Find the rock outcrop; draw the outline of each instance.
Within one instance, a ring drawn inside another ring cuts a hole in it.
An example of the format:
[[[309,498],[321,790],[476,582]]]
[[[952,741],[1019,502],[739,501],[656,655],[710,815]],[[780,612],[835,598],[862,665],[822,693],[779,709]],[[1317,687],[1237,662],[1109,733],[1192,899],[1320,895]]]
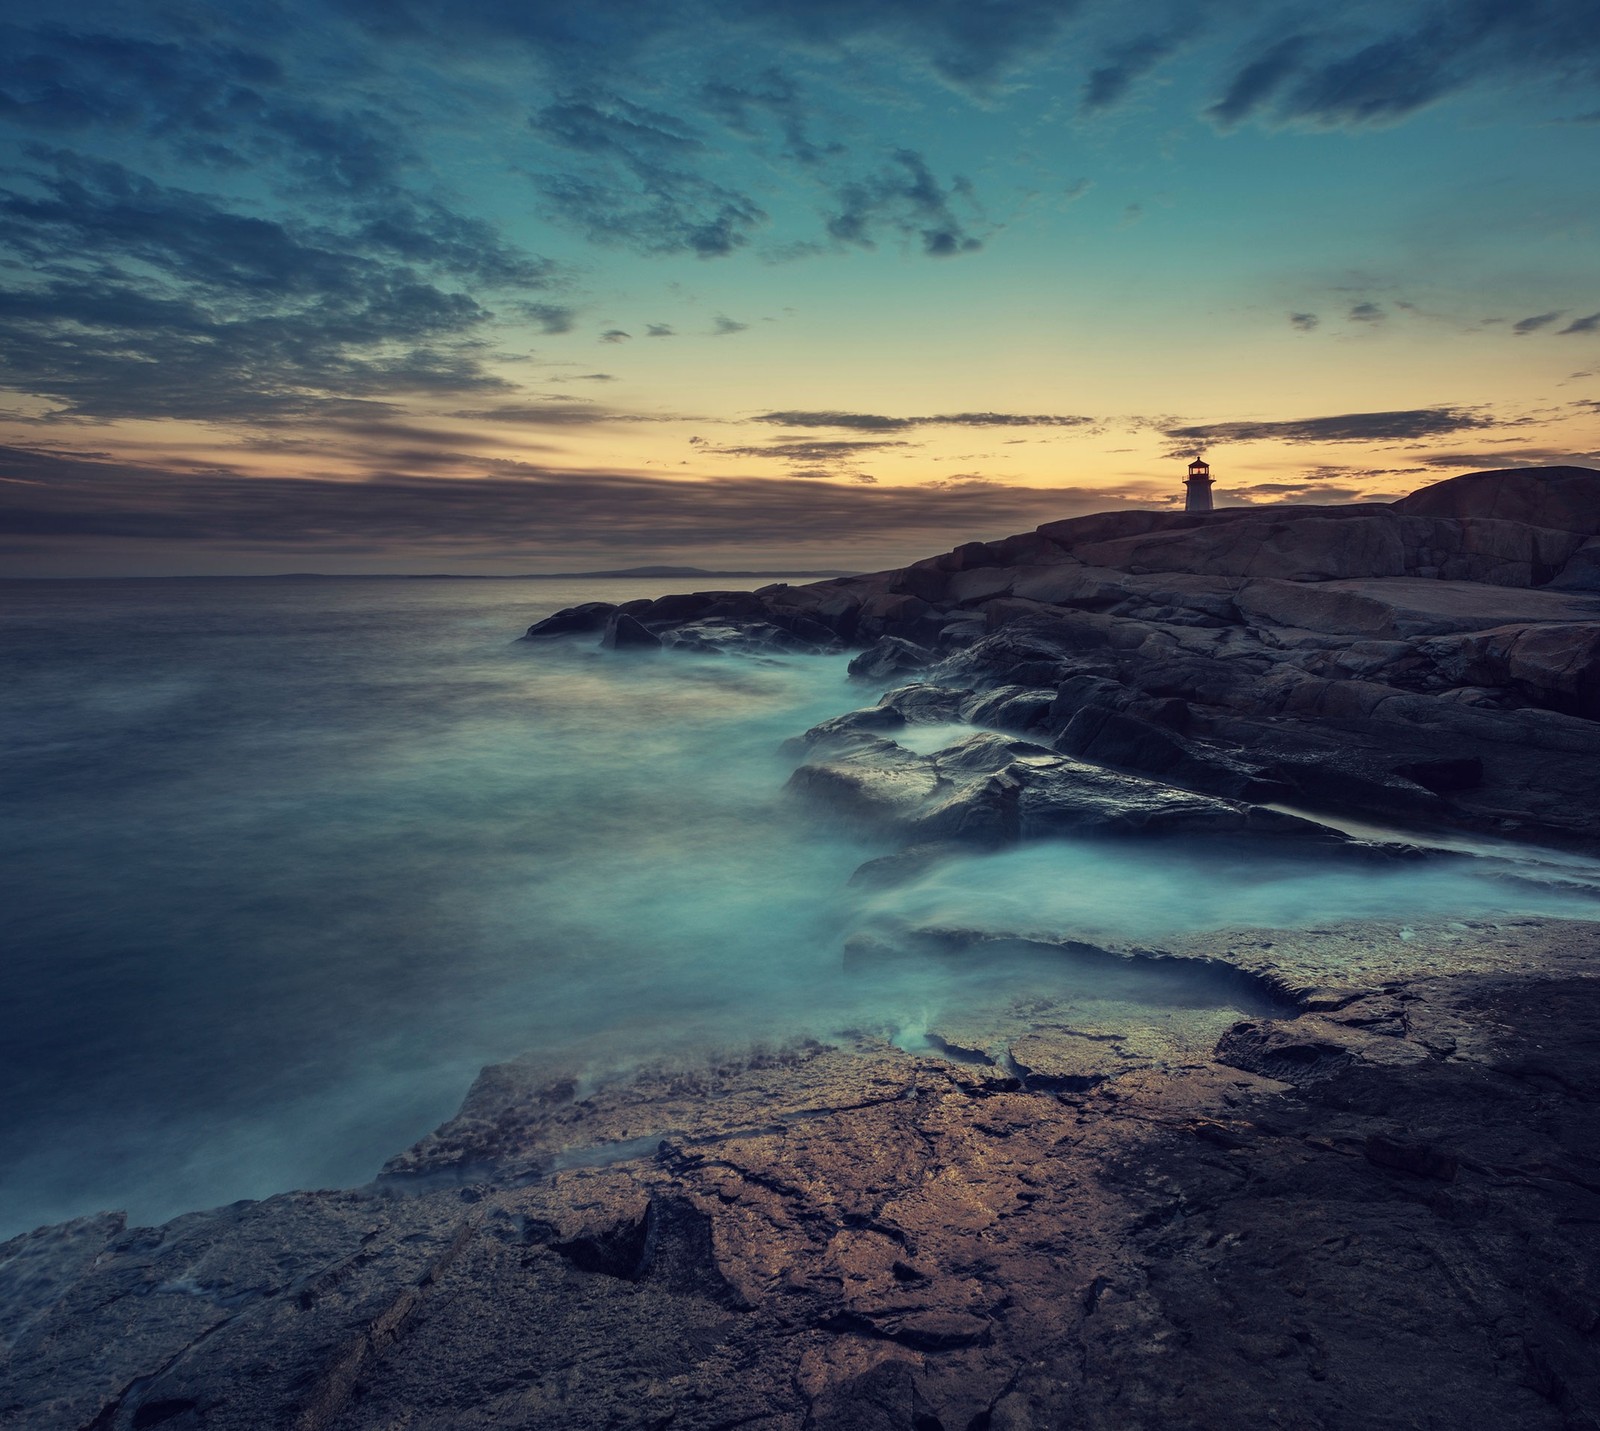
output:
[[[1363,925],[1299,937],[1245,930],[1138,957],[1233,971],[1242,984],[1136,1026],[1069,1001],[1032,999],[1025,1011],[973,1007],[928,1029],[926,1052],[908,1052],[865,1034],[696,1068],[656,1068],[596,1089],[536,1057],[486,1070],[459,1115],[360,1191],[289,1194],[136,1230],[107,1215],[0,1244],[0,1424],[36,1431],[199,1431],[559,1428],[1041,1428],[1122,1431],[1273,1425],[1312,1431],[1433,1426],[1593,1431],[1600,1406],[1600,985],[1592,962],[1600,926],[1526,922],[1471,930]]]
[[[624,616],[665,643],[706,649],[737,642],[771,651],[861,647],[850,674],[889,691],[878,714],[845,718],[892,738],[886,719],[957,721],[1020,735],[1061,755],[1221,800],[1286,803],[1314,811],[1591,845],[1600,830],[1600,632],[1600,471],[1551,468],[1469,474],[1424,489],[1391,505],[1225,509],[1208,513],[1120,512],[1065,519],[1001,541],[972,543],[894,571],[745,593],[704,593],[630,604],[614,613],[575,607],[531,628],[529,639],[593,631]]]

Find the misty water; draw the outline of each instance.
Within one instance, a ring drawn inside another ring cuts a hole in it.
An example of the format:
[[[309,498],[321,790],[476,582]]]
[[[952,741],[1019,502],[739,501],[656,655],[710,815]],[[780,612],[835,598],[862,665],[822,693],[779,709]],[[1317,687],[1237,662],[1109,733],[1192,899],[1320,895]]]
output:
[[[864,1026],[903,1036],[1002,975],[938,962],[847,968],[841,950],[855,931],[910,926],[997,928],[1035,937],[1134,942],[1229,925],[1508,912],[1595,915],[1598,872],[1587,862],[1476,847],[1425,866],[1322,865],[1163,845],[1057,842],[947,863],[890,891],[849,888],[852,870],[886,849],[795,806],[782,789],[795,760],[782,741],[875,695],[847,682],[844,657],[615,657],[582,643],[516,644],[528,622],[575,601],[659,594],[660,582],[332,580],[12,583],[0,586],[3,905],[0,917],[0,1236],[101,1208],[125,1208],[136,1222],[295,1187],[355,1185],[452,1112],[482,1064],[533,1049],[598,1078],[642,1061]],[[1033,964],[1005,979],[1073,983],[1084,971]],[[932,750],[963,730],[912,731],[906,743]]]

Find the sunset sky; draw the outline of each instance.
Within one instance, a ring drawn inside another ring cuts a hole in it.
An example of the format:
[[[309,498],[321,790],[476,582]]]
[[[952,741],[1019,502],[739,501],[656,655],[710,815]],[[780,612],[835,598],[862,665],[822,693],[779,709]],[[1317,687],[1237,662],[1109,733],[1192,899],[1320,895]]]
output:
[[[1207,455],[1222,503],[1383,499],[1472,468],[1600,461],[1600,9],[1592,0],[1108,3],[1104,0],[451,0],[0,4],[0,571],[11,575],[435,571],[511,573],[644,565],[877,567],[1083,511],[1179,500],[1184,461]]]

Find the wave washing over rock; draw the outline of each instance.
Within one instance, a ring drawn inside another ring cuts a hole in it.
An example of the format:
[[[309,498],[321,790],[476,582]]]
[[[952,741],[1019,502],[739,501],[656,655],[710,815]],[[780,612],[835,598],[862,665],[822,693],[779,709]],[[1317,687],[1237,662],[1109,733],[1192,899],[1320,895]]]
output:
[[[0,1424],[82,1431],[136,1428],[625,1427],[1096,1428],[1600,1427],[1600,1002],[1594,922],[1548,916],[1594,908],[1600,822],[1600,472],[1562,468],[1469,474],[1387,506],[1110,514],[1074,519],[868,577],[572,608],[534,626],[527,640],[599,641],[623,661],[695,653],[862,649],[851,666],[870,702],[795,734],[792,798],[881,842],[851,882],[862,908],[841,958],[866,976],[911,962],[962,976],[924,1023],[656,1067],[595,1087],[547,1052],[484,1069],[458,1115],[353,1192],[294,1193],[130,1230],[116,1213],[80,1219],[0,1245]],[[1405,894],[1468,868],[1482,894],[1447,918],[1404,918]],[[1203,903],[1197,868],[1217,887],[1203,934],[1177,930],[1161,891]],[[1103,932],[1082,886],[1112,891],[1142,917]],[[1119,839],[1149,852],[1141,875],[1103,858]]]

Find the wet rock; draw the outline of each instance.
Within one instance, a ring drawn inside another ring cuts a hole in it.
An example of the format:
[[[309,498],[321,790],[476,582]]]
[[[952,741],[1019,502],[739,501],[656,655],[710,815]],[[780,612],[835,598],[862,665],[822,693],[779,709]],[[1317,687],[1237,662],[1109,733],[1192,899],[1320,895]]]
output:
[[[660,638],[661,644],[669,649],[708,654],[736,651],[779,654],[816,654],[835,643],[827,633],[823,633],[823,645],[819,646],[792,631],[768,622],[719,617],[707,617],[668,628]]]
[[[1308,1028],[1295,1025],[1240,1023],[1218,1043],[1217,1055],[1223,1061],[1240,1068],[1299,1086],[1332,1076],[1352,1058],[1351,1050],[1340,1040],[1322,1036]]]
[[[1066,758],[1039,744],[981,733],[931,755],[916,755],[889,741],[864,742],[827,760],[801,766],[789,781],[791,790],[859,823],[894,832],[911,841],[952,840],[991,844],[1066,834],[1157,834],[1200,833],[1286,837],[1331,846],[1343,844],[1343,838],[1325,827],[1257,807],[1223,800]]]
[[[633,649],[644,650],[659,650],[662,644],[661,639],[646,627],[636,617],[619,610],[608,618],[601,641],[602,648],[613,650]]]
[[[946,619],[944,614],[922,598],[906,593],[897,594],[884,592],[872,596],[862,603],[857,617],[856,640],[866,641],[885,636],[902,638],[917,643],[935,641]]]
[[[873,741],[905,728],[906,718],[898,708],[880,703],[875,706],[854,710],[821,722],[807,730],[798,740],[790,743],[798,754],[810,748],[858,744],[863,737]]]
[[[1479,756],[1451,757],[1446,756],[1408,761],[1393,767],[1391,773],[1436,793],[1445,794],[1475,789],[1482,785],[1484,778],[1483,762]]]
[[[966,698],[958,708],[959,718],[971,724],[1025,732],[1046,724],[1056,696],[1054,689],[1017,686],[1003,686],[995,690],[975,694]]]
[[[1028,1089],[1081,1092],[1139,1066],[1122,1056],[1114,1041],[1065,1030],[1040,1030],[1011,1041],[1008,1050],[1011,1064]]]
[[[851,874],[850,886],[868,889],[889,888],[920,877],[962,849],[961,845],[948,841],[933,841],[910,846],[903,850],[864,862]]]
[[[933,724],[958,721],[963,703],[973,693],[965,687],[919,682],[891,689],[881,698],[880,705],[900,713],[908,724]]]
[[[850,662],[848,672],[852,679],[879,682],[921,670],[932,664],[936,658],[931,651],[901,637],[883,636],[865,651]]]
[[[1282,801],[1294,794],[1294,787],[1272,770],[1192,742],[1186,741],[1164,726],[1126,711],[1085,704],[1073,714],[1055,738],[1055,747],[1063,753],[1113,767],[1161,778],[1182,786],[1237,799],[1258,802]]]
[[[619,609],[616,604],[604,602],[588,602],[561,611],[530,626],[522,640],[534,640],[574,634],[603,631],[613,614]]]

